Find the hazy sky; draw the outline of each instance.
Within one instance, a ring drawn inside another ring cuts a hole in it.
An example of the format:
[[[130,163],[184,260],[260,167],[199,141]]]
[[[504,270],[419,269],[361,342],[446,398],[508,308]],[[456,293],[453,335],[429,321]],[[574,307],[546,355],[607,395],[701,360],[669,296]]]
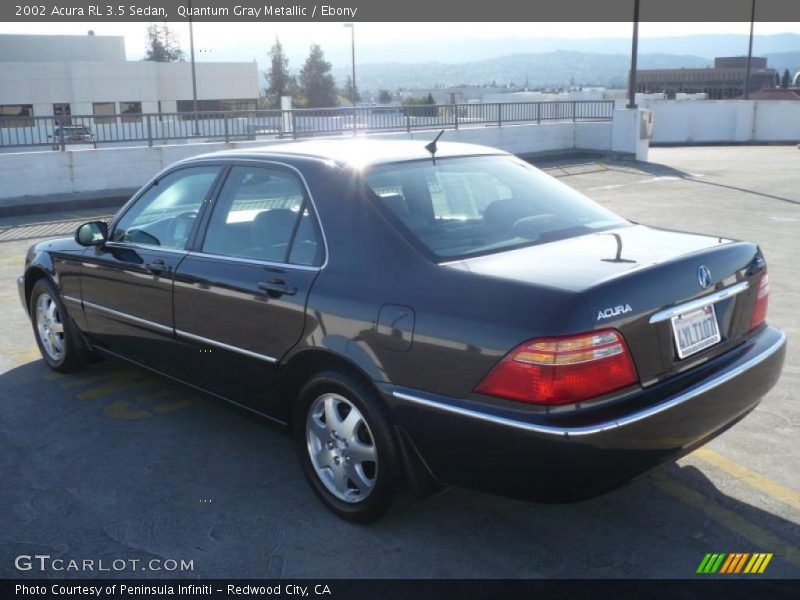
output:
[[[343,29],[342,23],[195,23],[195,48],[205,52],[196,54],[198,60],[265,60],[264,52],[277,35],[290,51],[318,42],[333,55],[342,55],[349,50],[349,30]],[[426,39],[461,38],[588,38],[609,37],[630,38],[631,23],[355,23],[357,44],[377,45],[389,42],[421,42]],[[90,28],[98,35],[125,35],[128,59],[137,60],[143,55],[145,23],[0,23],[0,33],[63,34],[85,34]],[[749,33],[749,23],[645,23],[640,24],[640,37],[680,36],[698,34]],[[800,33],[800,23],[756,23],[755,33],[763,35],[788,32]],[[188,50],[188,24],[175,22],[171,27],[179,37],[183,48]]]

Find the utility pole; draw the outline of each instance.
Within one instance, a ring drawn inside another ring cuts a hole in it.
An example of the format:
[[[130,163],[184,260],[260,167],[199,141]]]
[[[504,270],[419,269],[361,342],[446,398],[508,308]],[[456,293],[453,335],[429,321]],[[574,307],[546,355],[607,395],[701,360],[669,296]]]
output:
[[[639,14],[639,0],[634,0],[633,32],[632,41],[631,64],[629,79],[629,101],[627,105],[629,109],[637,108],[635,97],[636,91],[637,58],[638,52],[638,36]]]
[[[193,36],[193,28],[191,0],[188,1],[189,15],[190,52],[192,82],[193,104],[194,135],[198,136],[200,135],[197,117],[198,106],[197,95],[196,73],[195,62],[195,56]]]
[[[746,72],[744,87],[744,99],[749,99],[749,91],[751,64],[753,42],[754,20],[756,0],[752,0],[751,9],[749,44]]]
[[[353,134],[356,135],[357,129],[357,112],[356,108],[357,102],[356,89],[357,91],[356,82],[355,46],[354,35],[354,23],[347,23],[342,26],[351,30],[351,55],[352,77],[351,81],[352,85],[351,94],[352,92],[353,118]]]

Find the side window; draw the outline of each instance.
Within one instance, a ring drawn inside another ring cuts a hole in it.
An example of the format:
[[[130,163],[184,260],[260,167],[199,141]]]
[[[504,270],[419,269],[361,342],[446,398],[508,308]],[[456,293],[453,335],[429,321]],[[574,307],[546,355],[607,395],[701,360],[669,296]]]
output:
[[[308,265],[319,264],[322,247],[314,220],[308,208],[303,186],[296,176],[282,170],[263,167],[234,166],[229,173],[218,198],[210,221],[203,246],[203,253],[264,261]]]
[[[170,173],[152,185],[118,221],[113,231],[111,240],[115,242],[155,246],[171,249],[184,249],[200,208],[208,196],[221,167],[189,167]]]

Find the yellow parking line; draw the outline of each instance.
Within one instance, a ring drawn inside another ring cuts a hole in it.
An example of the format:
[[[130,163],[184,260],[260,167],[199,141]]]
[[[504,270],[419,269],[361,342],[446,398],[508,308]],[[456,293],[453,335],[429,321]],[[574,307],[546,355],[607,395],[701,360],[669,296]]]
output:
[[[175,391],[167,387],[162,387],[162,388],[137,396],[132,401],[139,403],[144,403],[169,395]]]
[[[157,413],[162,414],[189,407],[194,404],[192,400],[187,398],[170,403],[158,405],[153,408]]]
[[[75,397],[80,400],[88,400],[95,399],[122,391],[130,391],[143,389],[154,383],[155,381],[141,374],[137,376],[126,375],[113,378],[108,382],[104,384],[79,393]]]
[[[70,377],[68,381],[61,383],[60,387],[64,389],[70,389],[95,383],[100,383],[107,380],[119,377],[120,373],[119,371],[113,371],[100,374],[82,377]]]
[[[708,448],[704,447],[693,452],[690,456],[694,456],[726,472],[735,478],[753,487],[775,499],[788,505],[800,512],[800,493],[790,489],[759,474],[748,469]]]
[[[146,418],[152,416],[148,411],[138,411],[130,410],[130,401],[119,400],[108,405],[104,409],[104,413],[107,418],[129,420],[136,420]]]
[[[657,475],[651,478],[654,484],[663,491],[710,517],[725,527],[746,539],[759,549],[771,551],[781,559],[795,566],[800,568],[800,549],[741,516],[735,512],[712,502],[709,498],[690,488],[671,476]]]

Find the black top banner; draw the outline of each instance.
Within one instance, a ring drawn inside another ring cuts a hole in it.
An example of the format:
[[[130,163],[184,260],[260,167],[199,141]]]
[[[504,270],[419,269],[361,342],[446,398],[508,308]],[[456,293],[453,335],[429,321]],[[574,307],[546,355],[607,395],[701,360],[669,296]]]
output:
[[[94,0],[3,0],[0,4],[0,20],[8,22],[62,22],[187,21],[292,22],[352,21],[357,22],[571,22],[623,22],[632,20],[635,0],[333,0],[321,2],[252,0],[135,0],[106,2]],[[754,0],[640,0],[640,22],[749,22]],[[754,20],[762,22],[800,21],[800,0],[756,0]]]

